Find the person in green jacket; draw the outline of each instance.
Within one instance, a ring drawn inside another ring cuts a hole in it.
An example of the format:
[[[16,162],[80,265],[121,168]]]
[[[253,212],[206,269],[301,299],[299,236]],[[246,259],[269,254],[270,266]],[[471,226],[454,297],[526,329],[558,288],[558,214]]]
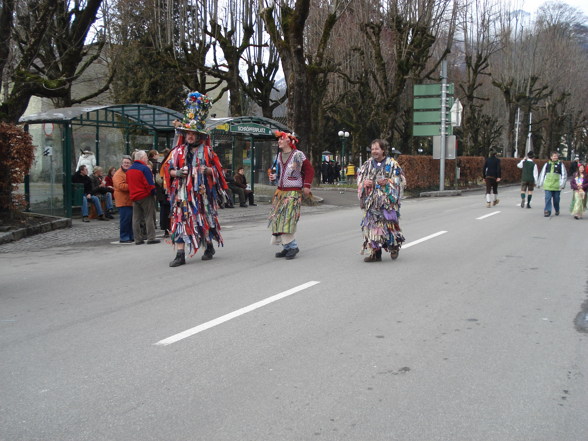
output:
[[[556,152],[552,152],[550,161],[547,162],[543,167],[539,177],[538,187],[544,186],[545,194],[545,198],[544,217],[551,217],[552,205],[552,199],[553,201],[553,207],[555,210],[555,215],[558,216],[560,211],[559,203],[561,190],[565,188],[567,178],[567,174],[565,166],[559,159],[559,154]]]
[[[530,209],[532,205],[530,205],[534,188],[536,186],[538,178],[538,170],[537,165],[533,162],[534,155],[533,151],[529,151],[523,160],[520,161],[517,165],[518,168],[522,169],[521,184],[521,208],[525,208],[525,199],[527,199],[526,207]]]

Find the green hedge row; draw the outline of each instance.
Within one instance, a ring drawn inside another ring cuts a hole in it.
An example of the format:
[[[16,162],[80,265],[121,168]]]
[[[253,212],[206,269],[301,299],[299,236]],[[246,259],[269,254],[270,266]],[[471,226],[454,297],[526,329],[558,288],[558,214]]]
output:
[[[429,156],[421,156],[401,155],[398,160],[404,171],[407,181],[407,188],[413,190],[427,190],[439,188],[439,173],[440,161]],[[463,156],[453,160],[446,160],[445,167],[445,187],[454,188],[455,184],[456,160],[459,168],[458,188],[465,188],[483,185],[482,170],[485,161],[485,157],[471,157]],[[516,166],[522,158],[500,158],[502,175],[501,182],[506,183],[519,183],[521,176],[521,170]],[[543,159],[535,159],[539,173],[547,160]],[[569,171],[570,161],[563,161]]]

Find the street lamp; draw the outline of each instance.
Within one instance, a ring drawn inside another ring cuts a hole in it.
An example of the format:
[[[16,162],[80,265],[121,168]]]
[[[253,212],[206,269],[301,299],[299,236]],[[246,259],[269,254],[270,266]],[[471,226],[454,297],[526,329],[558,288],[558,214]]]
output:
[[[342,177],[341,178],[341,182],[346,182],[346,178],[345,169],[347,165],[345,148],[346,150],[346,144],[348,141],[350,135],[349,132],[345,131],[339,131],[338,134],[342,144],[342,148],[341,161],[342,161],[341,168]]]

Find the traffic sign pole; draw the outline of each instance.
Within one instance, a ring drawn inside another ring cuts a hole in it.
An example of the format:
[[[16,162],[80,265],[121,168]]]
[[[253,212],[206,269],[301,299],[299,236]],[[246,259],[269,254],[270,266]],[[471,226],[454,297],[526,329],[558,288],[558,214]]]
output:
[[[439,190],[444,191],[445,169],[446,144],[447,138],[446,136],[447,130],[446,131],[447,122],[447,61],[443,59],[441,66],[441,76],[442,80],[441,91],[441,124],[440,167],[440,178]]]

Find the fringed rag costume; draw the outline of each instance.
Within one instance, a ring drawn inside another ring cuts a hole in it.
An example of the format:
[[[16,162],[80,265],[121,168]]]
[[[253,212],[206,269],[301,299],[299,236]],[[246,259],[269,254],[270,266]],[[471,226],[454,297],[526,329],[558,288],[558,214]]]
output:
[[[400,195],[403,176],[402,171],[397,161],[387,156],[380,163],[372,158],[364,163],[358,173],[358,196],[360,200],[360,206],[364,213],[361,224],[364,240],[361,255],[368,249],[372,254],[382,249],[391,252],[399,249],[405,240],[399,224]],[[387,180],[386,186],[379,185],[377,181],[383,179]],[[367,179],[373,181],[373,186],[369,187],[364,184]]]
[[[183,136],[179,136],[177,145],[170,154],[170,158],[166,166],[165,178],[169,196],[171,217],[171,240],[173,244],[184,242],[188,246],[190,255],[195,254],[200,246],[205,246],[215,240],[220,247],[224,244],[220,232],[221,228],[218,218],[218,205],[226,202],[227,196],[225,191],[228,187],[224,177],[219,159],[210,146],[210,137],[197,146],[190,146],[184,143]],[[170,177],[170,171],[182,169],[185,165],[188,169],[187,176],[174,178]],[[202,164],[213,170],[211,175],[204,174],[199,171]]]
[[[300,215],[302,200],[302,191],[303,187],[310,188],[314,175],[314,169],[304,153],[300,151],[291,143],[293,149],[289,154],[279,153],[277,159],[279,174],[277,178],[277,187],[272,200],[272,210],[269,217],[269,225],[272,230],[272,244],[287,246],[292,243],[296,244],[294,236]],[[276,132],[277,136],[288,136],[295,139],[292,135]]]

